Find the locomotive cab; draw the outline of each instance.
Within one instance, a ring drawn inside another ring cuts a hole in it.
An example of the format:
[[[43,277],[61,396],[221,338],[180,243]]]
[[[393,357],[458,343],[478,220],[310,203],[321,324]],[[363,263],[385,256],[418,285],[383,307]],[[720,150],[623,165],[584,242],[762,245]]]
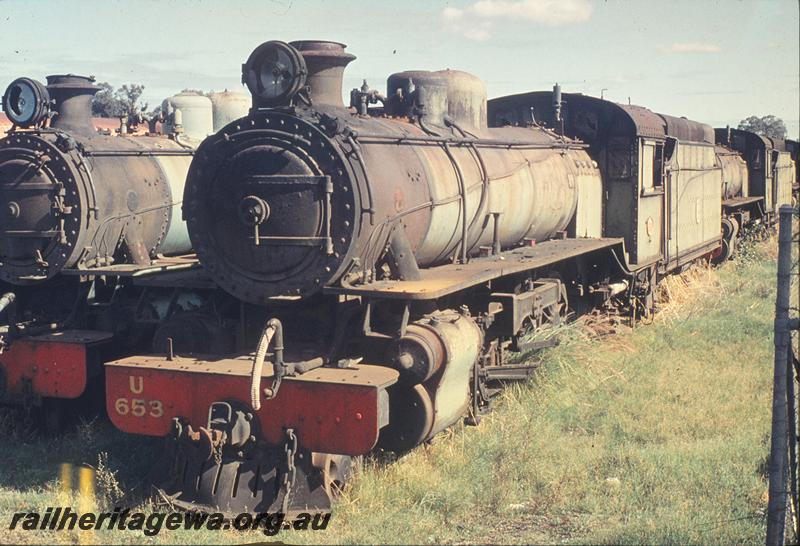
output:
[[[549,127],[562,127],[566,135],[589,143],[589,153],[601,167],[605,199],[595,204],[603,210],[605,236],[625,237],[630,262],[641,266],[658,262],[661,274],[680,268],[701,256],[707,255],[720,247],[721,201],[720,167],[715,156],[713,128],[685,119],[656,113],[640,106],[620,104],[580,94],[564,94],[563,119],[558,122],[554,116],[552,93],[533,92],[494,99],[489,103],[489,120],[492,125],[539,123]]]

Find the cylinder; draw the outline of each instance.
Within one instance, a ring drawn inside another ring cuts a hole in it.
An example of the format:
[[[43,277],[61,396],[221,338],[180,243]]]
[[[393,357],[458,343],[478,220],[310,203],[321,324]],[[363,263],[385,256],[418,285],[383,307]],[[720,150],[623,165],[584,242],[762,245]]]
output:
[[[390,392],[390,415],[395,416],[381,432],[381,443],[384,448],[401,452],[411,448],[429,439],[456,422],[464,415],[469,403],[469,381],[472,370],[481,352],[483,341],[483,332],[472,319],[453,310],[443,310],[431,314],[409,325],[407,334],[397,341],[392,350],[394,354],[393,363],[400,370],[402,379]],[[429,371],[428,377],[424,379],[418,374],[423,368]],[[414,362],[413,367],[404,367],[403,361],[407,356],[408,363]]]

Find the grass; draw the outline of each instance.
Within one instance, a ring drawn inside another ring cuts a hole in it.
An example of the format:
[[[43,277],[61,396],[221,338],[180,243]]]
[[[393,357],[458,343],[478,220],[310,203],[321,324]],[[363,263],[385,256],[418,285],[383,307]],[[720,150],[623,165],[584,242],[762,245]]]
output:
[[[769,446],[772,369],[772,330],[776,265],[773,241],[748,247],[738,260],[716,270],[696,269],[662,286],[661,311],[653,323],[600,338],[586,334],[591,328],[574,325],[564,329],[562,345],[548,351],[539,372],[528,384],[513,385],[502,394],[495,410],[477,427],[458,426],[399,459],[371,458],[364,461],[336,506],[328,531],[283,533],[276,538],[285,542],[354,543],[720,543],[762,543],[765,531],[766,462]],[[143,443],[115,432],[104,423],[89,423],[57,439],[39,438],[27,443],[6,441],[0,456],[0,518],[8,522],[11,512],[58,505],[57,464],[65,460],[102,466],[99,505],[112,507],[120,491],[140,484],[143,469],[152,462],[159,443]],[[166,532],[151,538],[136,532],[83,536],[19,531],[4,535],[2,542],[173,542],[240,543],[275,540],[258,533],[214,532]]]

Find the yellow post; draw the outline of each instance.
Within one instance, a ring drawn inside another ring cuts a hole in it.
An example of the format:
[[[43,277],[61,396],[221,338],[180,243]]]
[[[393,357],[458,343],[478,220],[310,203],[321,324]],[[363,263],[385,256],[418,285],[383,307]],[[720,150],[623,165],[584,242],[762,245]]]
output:
[[[60,466],[59,480],[60,484],[60,491],[67,495],[71,494],[72,488],[72,477],[73,469],[72,464],[68,463],[61,463]]]
[[[79,504],[79,509],[81,513],[90,511],[94,508],[95,492],[95,473],[93,469],[88,467],[80,467],[78,471],[78,482]]]
[[[78,511],[81,515],[85,513],[94,511],[95,507],[95,473],[94,469],[81,466],[78,470]],[[91,537],[95,534],[91,531],[79,531],[78,536],[78,540],[79,544],[93,543]]]

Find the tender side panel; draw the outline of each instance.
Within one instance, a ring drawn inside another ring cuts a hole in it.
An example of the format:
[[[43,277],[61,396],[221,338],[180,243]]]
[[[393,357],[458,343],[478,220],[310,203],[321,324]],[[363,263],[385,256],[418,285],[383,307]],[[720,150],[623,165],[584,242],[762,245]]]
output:
[[[669,221],[669,240],[667,258],[668,267],[688,261],[707,251],[718,244],[720,237],[721,213],[721,170],[716,164],[713,145],[678,142],[668,165],[668,201],[670,210]]]

